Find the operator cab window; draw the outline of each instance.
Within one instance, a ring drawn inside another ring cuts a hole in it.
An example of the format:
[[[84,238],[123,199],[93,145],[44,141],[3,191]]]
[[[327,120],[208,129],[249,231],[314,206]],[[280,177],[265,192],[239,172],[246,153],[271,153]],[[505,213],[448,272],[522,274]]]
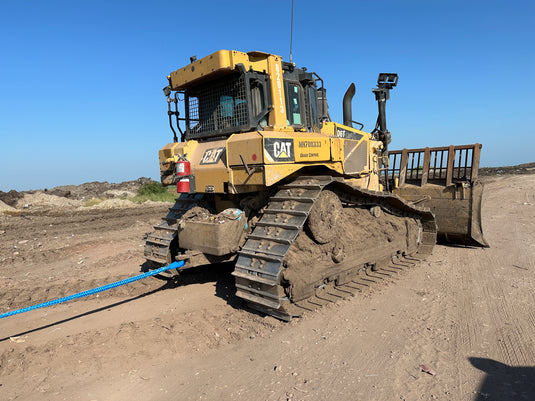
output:
[[[302,90],[300,85],[292,83],[286,83],[285,87],[286,95],[286,101],[287,119],[288,125],[301,127],[303,123],[302,120],[302,107],[301,94]]]
[[[313,127],[317,125],[317,119],[318,121],[317,114],[316,94],[316,90],[311,86],[309,86],[308,89],[308,101],[310,105],[310,119],[309,124],[312,128]]]
[[[217,128],[222,129],[236,127],[247,122],[248,117],[246,100],[227,95],[220,96],[219,105],[216,112],[215,121],[219,124]]]
[[[266,109],[266,105],[264,91],[264,85],[260,85],[256,86],[251,86],[251,100],[252,106],[253,116],[257,116],[261,115],[264,110]],[[259,120],[259,125],[263,128],[268,125],[267,114]]]
[[[186,139],[203,139],[241,132],[247,132],[257,128],[261,129],[268,125],[269,101],[266,90],[268,80],[266,75],[249,71],[229,74],[194,87],[189,88],[184,91],[185,101]]]

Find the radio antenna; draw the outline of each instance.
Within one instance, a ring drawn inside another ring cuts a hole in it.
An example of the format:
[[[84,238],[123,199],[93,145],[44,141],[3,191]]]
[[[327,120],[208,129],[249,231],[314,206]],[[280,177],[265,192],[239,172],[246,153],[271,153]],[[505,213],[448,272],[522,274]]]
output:
[[[290,41],[290,45],[289,60],[291,64],[292,62],[292,50],[293,32],[293,14],[294,4],[294,0],[292,0],[291,17],[291,28]]]

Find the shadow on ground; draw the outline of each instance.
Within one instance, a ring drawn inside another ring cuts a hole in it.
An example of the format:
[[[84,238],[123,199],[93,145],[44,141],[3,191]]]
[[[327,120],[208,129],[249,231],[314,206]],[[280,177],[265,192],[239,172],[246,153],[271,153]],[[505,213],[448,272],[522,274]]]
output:
[[[494,360],[485,358],[470,357],[468,359],[473,366],[486,373],[477,395],[473,401],[490,401],[488,400],[504,401],[535,400],[535,367],[512,367]]]
[[[234,308],[237,309],[242,307],[240,298],[235,295],[236,289],[234,279],[231,274],[234,268],[234,263],[221,263],[194,267],[183,270],[179,269],[178,275],[174,269],[170,275],[161,274],[154,277],[166,282],[169,287],[174,288],[196,284],[214,283],[216,291],[215,295],[221,298]],[[144,264],[140,271],[147,271],[150,269]]]

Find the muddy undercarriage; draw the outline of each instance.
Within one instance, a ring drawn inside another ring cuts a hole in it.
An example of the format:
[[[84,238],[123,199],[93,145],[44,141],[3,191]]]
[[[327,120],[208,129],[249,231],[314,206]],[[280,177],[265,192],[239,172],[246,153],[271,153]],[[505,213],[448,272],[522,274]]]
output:
[[[147,238],[145,256],[159,266],[174,260],[185,260],[188,266],[233,260],[237,257],[234,273],[237,293],[250,307],[287,321],[301,312],[293,305],[313,296],[318,288],[328,285],[342,285],[364,272],[376,270],[388,264],[393,258],[414,257],[421,259],[430,254],[436,240],[436,226],[434,217],[427,209],[414,206],[393,194],[368,191],[329,176],[299,177],[271,191],[274,195],[268,198],[265,206],[255,210],[246,206],[244,212],[236,206],[216,213],[215,203],[202,196],[182,195],[166,217]],[[241,207],[250,204],[241,199]]]

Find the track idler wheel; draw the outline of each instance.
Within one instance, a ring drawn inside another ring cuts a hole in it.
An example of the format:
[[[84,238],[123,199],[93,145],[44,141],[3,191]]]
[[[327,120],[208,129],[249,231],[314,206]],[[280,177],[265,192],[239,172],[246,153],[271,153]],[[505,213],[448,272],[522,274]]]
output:
[[[335,238],[336,234],[336,227],[339,223],[342,217],[343,208],[340,200],[336,194],[328,190],[326,190],[321,192],[310,213],[306,225],[307,229],[311,237],[319,244],[326,244]]]

